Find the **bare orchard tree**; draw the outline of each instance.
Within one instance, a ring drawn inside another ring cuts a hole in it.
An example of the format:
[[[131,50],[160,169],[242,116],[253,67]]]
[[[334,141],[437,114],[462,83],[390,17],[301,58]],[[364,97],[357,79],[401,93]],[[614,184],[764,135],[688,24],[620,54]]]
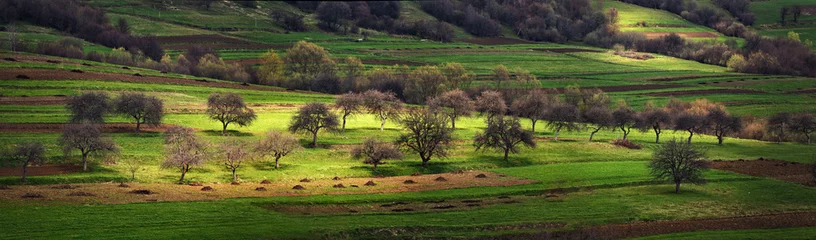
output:
[[[546,119],[549,127],[555,130],[555,134],[554,138],[557,142],[560,132],[563,130],[570,131],[577,131],[581,129],[580,118],[580,114],[578,109],[576,106],[569,104],[558,104],[553,107],[549,112]]]
[[[381,122],[380,131],[384,130],[384,126],[387,120],[398,115],[402,109],[403,103],[398,99],[394,93],[390,92],[385,93],[375,90],[369,90],[363,93],[363,105],[367,108],[369,113],[374,114]]]
[[[280,169],[279,160],[282,158],[293,152],[302,148],[299,143],[298,139],[293,135],[279,131],[270,131],[255,147],[255,152],[259,154],[261,157],[270,156],[274,157],[275,161],[275,169]]]
[[[435,111],[440,111],[447,115],[451,122],[452,129],[456,129],[456,120],[460,117],[467,117],[472,116],[472,112],[475,110],[474,106],[474,102],[465,92],[458,89],[456,89],[444,93],[437,97],[431,99],[428,103],[429,108]]]
[[[614,129],[614,124],[613,117],[611,111],[606,107],[593,107],[587,111],[584,115],[584,119],[586,123],[591,124],[589,128],[592,130],[588,141],[592,141],[595,134],[603,129]]]
[[[16,145],[13,152],[12,157],[16,162],[22,166],[22,175],[21,182],[26,184],[27,180],[27,169],[29,165],[39,165],[45,163],[45,148],[42,143],[38,142],[27,142]]]
[[[682,113],[675,119],[674,130],[684,130],[690,133],[687,141],[690,145],[693,135],[696,133],[701,133],[705,129],[704,122],[704,116],[692,113]]]
[[[195,135],[193,129],[175,126],[168,129],[165,135],[165,150],[166,158],[161,167],[170,168],[176,168],[180,170],[181,174],[179,182],[183,182],[187,172],[193,167],[203,165],[209,157],[208,148],[208,144]]]
[[[225,166],[228,170],[232,172],[233,182],[237,182],[238,180],[237,170],[245,163],[251,160],[250,154],[250,150],[249,146],[246,142],[234,139],[229,140],[220,145],[221,155],[222,159]]]
[[[518,153],[519,149],[518,146],[522,144],[531,148],[535,148],[536,144],[533,138],[532,132],[522,129],[522,128],[517,117],[512,117],[506,116],[504,117],[497,117],[488,122],[487,128],[481,133],[477,133],[474,138],[474,145],[477,150],[496,149],[504,152],[504,160],[508,161],[509,153]]]
[[[657,180],[671,180],[675,185],[675,193],[680,193],[680,184],[683,182],[688,182],[700,184],[705,182],[703,172],[708,169],[708,164],[703,160],[705,157],[705,152],[695,147],[689,143],[685,143],[674,139],[663,144],[656,149],[654,153],[653,159],[650,164],[651,174]]]
[[[100,154],[115,152],[117,152],[119,148],[110,137],[103,137],[103,136],[99,125],[87,123],[80,124],[69,124],[65,126],[64,131],[58,142],[63,146],[63,151],[66,156],[77,150],[81,153],[83,165],[83,171],[88,171],[88,156],[93,153]]]
[[[636,127],[642,132],[646,132],[650,130],[654,131],[656,137],[655,139],[655,143],[659,143],[660,135],[662,131],[670,127],[673,119],[669,113],[664,108],[660,108],[654,107],[654,105],[650,103],[647,103],[643,111],[639,113],[641,115],[637,118]]]
[[[116,113],[133,118],[136,122],[136,133],[140,133],[140,128],[142,124],[148,124],[152,126],[160,126],[163,115],[163,102],[155,96],[147,96],[143,93],[125,92],[113,100],[113,108]]]
[[[809,114],[799,114],[792,117],[790,126],[790,130],[800,132],[806,139],[807,144],[812,144],[812,135],[816,130],[816,122],[814,119],[813,115]]]
[[[477,97],[475,102],[476,106],[476,110],[480,112],[482,116],[486,116],[489,122],[493,118],[497,116],[502,116],[506,114],[508,109],[507,105],[501,93],[497,91],[487,90],[489,91],[484,91]]]
[[[411,109],[399,121],[407,133],[402,134],[397,141],[397,145],[411,150],[419,154],[422,161],[422,167],[427,169],[427,162],[431,160],[433,156],[447,157],[449,149],[453,147],[452,143],[453,141],[452,129],[448,127],[448,120],[446,116],[427,109]]]
[[[211,119],[221,122],[223,127],[222,130],[222,134],[226,135],[226,130],[229,124],[234,123],[240,126],[246,126],[251,124],[257,117],[253,110],[247,107],[242,97],[233,93],[212,93],[208,99],[208,107],[206,112]]]
[[[89,92],[76,96],[72,96],[68,97],[68,102],[67,107],[72,114],[70,120],[71,123],[81,123],[85,122],[94,123],[104,123],[104,116],[109,113],[112,109],[109,96],[105,93],[101,92]]]
[[[346,127],[346,122],[347,118],[357,114],[362,113],[363,101],[363,96],[360,94],[350,92],[350,93],[343,94],[337,97],[335,105],[341,110],[342,124],[341,131],[344,131]]]
[[[523,97],[513,102],[511,106],[512,112],[516,113],[518,116],[530,119],[532,125],[531,130],[534,134],[537,121],[545,119],[550,109],[555,102],[547,93],[541,90],[533,90]]]
[[[623,134],[623,140],[627,139],[630,132],[637,122],[637,115],[635,111],[631,108],[622,104],[621,106],[612,113],[613,119],[613,123],[617,129],[621,130]]]
[[[312,143],[309,145],[312,147],[317,147],[317,136],[319,131],[321,130],[333,132],[338,130],[339,123],[337,115],[330,111],[326,105],[322,103],[310,103],[300,108],[297,115],[293,116],[293,117],[288,128],[289,131],[294,133],[301,132],[311,133],[313,137]]]
[[[738,117],[731,115],[721,108],[712,108],[706,116],[704,123],[718,139],[718,144],[722,145],[725,136],[729,134],[734,133],[740,132],[743,128],[742,123],[742,119]]]
[[[6,26],[7,36],[10,46],[10,50],[14,53],[16,54],[17,50],[17,46],[19,45],[19,40],[17,35],[17,31],[16,24],[12,23]]]
[[[383,160],[392,159],[402,159],[402,154],[397,147],[390,143],[377,141],[377,140],[373,138],[368,138],[363,144],[352,149],[352,156],[355,158],[365,158],[364,163],[373,165],[373,171],[377,173],[377,166],[384,163]]]
[[[767,127],[767,131],[773,135],[777,137],[777,143],[780,144],[786,138],[787,134],[790,129],[791,117],[790,113],[784,112],[780,112],[768,118]]]

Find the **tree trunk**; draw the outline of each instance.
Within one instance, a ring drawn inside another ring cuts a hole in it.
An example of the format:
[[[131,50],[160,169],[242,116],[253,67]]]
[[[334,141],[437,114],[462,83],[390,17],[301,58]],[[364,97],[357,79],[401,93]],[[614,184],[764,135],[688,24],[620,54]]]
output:
[[[694,132],[689,130],[688,132],[690,133],[690,134],[687,141],[688,144],[691,144],[691,142]]]
[[[679,194],[680,192],[680,182],[675,182],[676,186],[675,184],[675,193]]]
[[[531,130],[534,134],[535,132],[535,128],[537,120],[531,120],[532,123]]]
[[[455,125],[456,120],[455,122],[455,117],[451,117],[451,119],[452,129],[455,130],[456,128],[456,123]]]
[[[717,135],[718,141],[718,145],[722,145],[723,141],[723,136],[721,135]]]
[[[382,120],[381,124],[380,129],[382,132],[384,130],[384,126],[386,122],[386,120]]]
[[[377,165],[378,165],[375,161],[373,164],[373,172],[376,173],[377,171]]]
[[[275,169],[279,169],[279,159],[281,158],[280,156],[276,156],[275,161]]]
[[[313,134],[313,140],[312,144],[311,144],[313,148],[316,147],[317,147],[317,133],[316,130]]]
[[[226,135],[226,131],[229,123],[227,122],[222,122],[223,124],[222,135]]]
[[[807,134],[806,132],[805,137],[806,135],[808,145],[812,144],[812,139],[810,135],[811,134]]]
[[[593,139],[595,134],[600,131],[601,128],[598,128],[592,132],[591,133],[589,140],[591,142]]]
[[[87,157],[88,153],[82,153],[83,170],[84,171],[88,171],[87,162]]]
[[[555,136],[554,139],[556,141],[558,141],[558,137],[561,129],[561,126],[559,126],[556,130]]]
[[[234,167],[232,170],[233,180],[233,182],[237,182],[238,181],[238,177],[236,173],[236,169]]]
[[[24,163],[23,167],[22,171],[23,170],[21,182],[25,184],[27,181],[27,169],[28,163],[26,163],[28,162]]]
[[[346,127],[346,116],[343,116],[343,120],[342,125],[341,132],[344,132]]]
[[[509,161],[508,158],[509,153],[509,149],[505,149],[504,152],[504,159],[505,161]]]
[[[659,141],[661,132],[659,128],[655,127],[653,127],[654,131],[656,135],[656,139],[655,143],[659,144]]]
[[[182,165],[182,173],[180,178],[179,183],[183,183],[186,173],[188,170],[187,165],[186,167],[186,163],[183,167]]]
[[[626,127],[621,126],[620,128],[623,133],[623,140],[626,140],[628,136],[628,131],[624,128]]]
[[[421,165],[423,168],[427,168],[427,163],[430,159],[430,157],[425,158],[424,154],[420,154],[421,159],[422,161],[422,165]]]
[[[138,120],[140,119],[137,119],[136,124],[136,132],[137,134],[140,133],[140,129],[141,121]]]
[[[131,175],[132,173],[131,182],[135,181],[135,171],[133,171],[132,170]]]

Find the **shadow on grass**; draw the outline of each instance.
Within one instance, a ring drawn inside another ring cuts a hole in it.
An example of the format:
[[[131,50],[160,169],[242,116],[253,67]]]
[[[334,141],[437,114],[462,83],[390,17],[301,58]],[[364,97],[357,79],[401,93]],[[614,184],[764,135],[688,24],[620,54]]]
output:
[[[226,134],[222,134],[222,131],[210,130],[205,130],[201,132],[208,136],[237,136],[241,137],[246,136],[255,136],[251,133],[246,132],[242,132],[235,130],[227,130]]]

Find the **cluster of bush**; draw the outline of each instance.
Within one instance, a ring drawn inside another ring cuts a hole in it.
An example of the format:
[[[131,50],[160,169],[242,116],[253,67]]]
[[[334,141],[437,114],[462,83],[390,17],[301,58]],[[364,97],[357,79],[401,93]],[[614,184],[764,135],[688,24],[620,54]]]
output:
[[[103,10],[99,8],[90,6],[86,3],[76,0],[62,1],[58,4],[47,0],[9,0],[0,2],[0,23],[8,23],[18,21],[27,21],[42,26],[50,27],[67,33],[82,39],[112,48],[124,48],[134,54],[140,52],[155,61],[159,61],[165,53],[154,37],[147,36],[139,37],[130,35],[129,32],[123,32],[126,28],[118,28],[111,25]]]

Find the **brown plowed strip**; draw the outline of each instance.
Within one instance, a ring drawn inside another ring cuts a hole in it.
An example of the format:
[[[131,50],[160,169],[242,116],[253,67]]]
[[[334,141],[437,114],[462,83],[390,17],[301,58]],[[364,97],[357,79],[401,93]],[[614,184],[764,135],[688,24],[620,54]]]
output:
[[[387,66],[396,65],[417,66],[421,66],[430,65],[429,63],[413,62],[409,61],[397,60],[384,60],[368,59],[364,59],[360,61],[365,64],[382,65],[389,65]],[[254,65],[263,63],[261,59],[243,59],[239,60],[225,60],[225,63],[229,64],[250,65]],[[345,59],[334,59],[335,62],[343,62]]]
[[[682,91],[660,92],[647,93],[643,95],[650,96],[682,96],[697,95],[720,94],[764,94],[765,92],[755,90],[743,89],[711,89],[707,90],[692,90]]]
[[[456,39],[459,41],[465,42],[473,44],[484,45],[501,45],[524,44],[535,44],[536,42],[529,41],[518,39],[499,37],[494,37],[492,38],[478,38],[460,39]]]
[[[717,34],[710,32],[674,32],[678,35],[685,38],[717,38],[718,36]],[[670,35],[673,32],[645,32],[647,38],[652,39],[658,38]]]
[[[535,48],[531,50],[537,51],[541,51],[559,53],[567,53],[586,52],[600,52],[602,51],[586,49],[574,48]]]
[[[379,178],[345,178],[338,180],[322,179],[304,183],[296,180],[275,181],[270,184],[259,184],[260,180],[233,185],[226,183],[202,183],[203,186],[211,186],[214,191],[201,191],[202,186],[191,186],[166,183],[130,183],[130,188],[121,188],[114,183],[76,184],[77,189],[54,189],[55,185],[34,185],[10,186],[10,190],[0,190],[0,202],[12,201],[16,204],[22,204],[41,205],[56,202],[60,204],[120,204],[150,201],[191,201],[214,200],[229,198],[251,197],[297,196],[388,193],[425,191],[474,187],[499,187],[533,183],[536,181],[511,177],[503,177],[498,174],[489,172],[465,172],[460,174],[456,173],[434,174],[418,176],[403,176]],[[20,197],[27,193],[41,193],[45,198],[37,199],[25,199]],[[66,195],[76,191],[91,193],[96,196],[84,197],[72,197]],[[133,194],[129,192],[137,189],[148,190],[156,193],[149,195]],[[302,185],[305,190],[292,190],[295,185]],[[347,188],[332,188],[336,184],[343,184]],[[373,181],[377,186],[364,186],[369,181]],[[415,184],[403,184],[408,179],[415,181]],[[474,178],[479,174],[485,174],[488,178]],[[447,181],[433,181],[439,177],[444,177]],[[259,187],[264,187],[267,191],[255,191]]]
[[[67,98],[64,96],[37,96],[35,97],[0,97],[0,105],[62,105],[67,102]]]
[[[16,124],[0,123],[0,132],[4,132],[9,133],[13,132],[26,133],[58,133],[62,132],[66,124],[58,123],[26,123]],[[103,125],[102,131],[108,133],[135,133],[135,123],[107,123]],[[164,132],[173,125],[163,124],[159,126],[152,126],[144,124],[140,126],[141,132]]]
[[[82,171],[82,166],[68,165],[45,165],[41,166],[31,166],[27,168],[27,176],[43,176],[50,175],[65,174]],[[0,170],[0,176],[22,176],[22,167],[2,167]]]
[[[716,169],[730,171],[742,174],[755,176],[768,177],[780,180],[798,183],[810,186],[816,186],[812,172],[814,165],[794,162],[789,162],[778,160],[738,160],[736,161],[713,161],[711,166]]]
[[[264,87],[253,85],[245,86],[238,83],[226,82],[207,81],[207,82],[188,79],[148,76],[136,76],[125,74],[94,72],[75,73],[70,71],[39,69],[5,69],[0,72],[0,80],[20,80],[15,77],[21,75],[25,75],[34,80],[104,80],[128,82],[141,83],[153,83],[170,84],[191,85],[213,87],[257,90],[264,91],[286,91],[282,89],[269,87]]]
[[[534,233],[513,234],[503,236],[479,238],[480,239],[618,239],[633,238],[666,234],[701,231],[715,231],[786,228],[809,227],[816,227],[816,212],[799,212],[768,215],[748,216],[723,218],[680,220],[673,220],[602,225],[572,231],[560,232],[546,232],[546,227],[542,232]]]
[[[801,94],[811,94],[816,93],[816,88],[812,89],[808,89],[798,90],[787,91],[784,93]]]

